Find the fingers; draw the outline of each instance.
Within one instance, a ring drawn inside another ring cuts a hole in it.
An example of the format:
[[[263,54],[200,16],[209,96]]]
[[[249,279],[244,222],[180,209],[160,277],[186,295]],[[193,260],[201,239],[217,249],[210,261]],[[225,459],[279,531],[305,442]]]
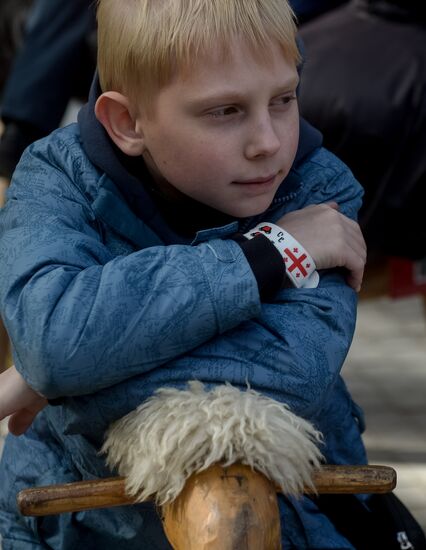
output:
[[[349,253],[347,262],[345,266],[348,270],[347,282],[352,288],[358,292],[360,291],[364,273],[364,270],[367,258],[367,247],[359,225],[351,220],[352,224],[348,228],[350,235],[348,238],[348,249]]]
[[[335,262],[338,262],[338,266],[345,268],[348,272],[346,279],[349,286],[359,293],[361,287],[367,256],[367,251],[365,242],[361,231],[357,223],[346,218],[340,226],[335,232],[341,231],[335,249],[337,254]]]
[[[6,192],[9,186],[10,182],[7,178],[1,177],[0,178],[0,207],[1,209],[4,205],[6,200]]]
[[[34,419],[37,415],[47,404],[47,400],[43,398],[38,397],[33,404],[27,407],[24,407],[12,413],[9,419],[8,424],[8,428],[11,433],[16,436],[23,435],[31,425]]]
[[[357,291],[360,289],[366,260],[366,245],[358,223],[352,220],[340,212],[338,202],[332,202],[315,205],[311,205],[299,210],[286,214],[276,223],[289,233],[311,254],[318,270],[342,267],[348,270],[348,284]]]
[[[345,266],[348,272],[346,279],[347,284],[357,292],[359,292],[361,288],[364,273],[365,261],[362,257],[354,253],[353,252],[352,258],[349,258]]]
[[[14,366],[13,366],[0,375],[0,420],[10,415],[9,424],[9,430],[17,436],[26,431],[39,411],[47,405],[47,400],[38,394],[28,386]]]
[[[0,374],[0,385],[1,389],[0,400],[0,420],[2,420],[13,412],[13,405],[10,401],[11,389],[13,386],[14,380],[17,374],[14,366],[13,366]]]
[[[24,409],[14,414],[9,418],[8,425],[9,432],[16,436],[23,435],[31,425],[35,417],[39,411],[31,411]]]
[[[364,270],[362,269],[363,270],[354,271],[350,272],[346,279],[347,284],[357,292],[360,292],[362,284]]]

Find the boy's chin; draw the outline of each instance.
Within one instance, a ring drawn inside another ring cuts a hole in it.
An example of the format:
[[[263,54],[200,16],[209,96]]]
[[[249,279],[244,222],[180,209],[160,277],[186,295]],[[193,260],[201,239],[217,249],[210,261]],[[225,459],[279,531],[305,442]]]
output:
[[[255,204],[241,205],[237,205],[233,208],[231,208],[226,213],[233,217],[238,218],[247,218],[259,215],[263,213],[268,209],[272,202],[272,198],[270,201],[259,201]]]

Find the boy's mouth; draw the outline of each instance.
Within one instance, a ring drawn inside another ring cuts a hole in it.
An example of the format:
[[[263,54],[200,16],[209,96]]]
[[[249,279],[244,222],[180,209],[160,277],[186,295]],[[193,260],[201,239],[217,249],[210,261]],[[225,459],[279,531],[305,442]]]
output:
[[[269,184],[274,182],[277,175],[277,173],[264,177],[257,177],[252,179],[233,181],[233,183],[241,185],[250,185]]]

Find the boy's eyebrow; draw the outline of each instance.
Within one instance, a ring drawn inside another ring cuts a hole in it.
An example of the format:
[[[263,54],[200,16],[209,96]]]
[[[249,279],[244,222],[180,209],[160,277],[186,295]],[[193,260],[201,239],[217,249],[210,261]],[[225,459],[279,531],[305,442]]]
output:
[[[223,102],[238,102],[246,99],[247,95],[238,90],[229,89],[225,90],[216,92],[218,93],[213,92],[204,96],[188,97],[188,102],[194,107],[202,107],[211,104],[219,104]],[[271,97],[277,95],[295,90],[299,83],[299,78],[296,77],[282,84],[277,86],[272,90]]]

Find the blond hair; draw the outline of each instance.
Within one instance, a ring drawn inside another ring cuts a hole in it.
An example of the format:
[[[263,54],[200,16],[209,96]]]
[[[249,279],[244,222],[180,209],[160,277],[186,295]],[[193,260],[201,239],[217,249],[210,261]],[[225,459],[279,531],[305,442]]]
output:
[[[295,40],[296,30],[295,17],[286,0],[98,0],[98,69],[102,91],[115,90],[135,98],[142,97],[145,103],[149,102],[158,90],[170,82],[176,73],[190,69],[199,57],[220,45],[225,59],[235,38],[243,37],[255,56],[268,63],[269,47],[272,41],[278,41],[286,58],[298,64],[300,56]]]

